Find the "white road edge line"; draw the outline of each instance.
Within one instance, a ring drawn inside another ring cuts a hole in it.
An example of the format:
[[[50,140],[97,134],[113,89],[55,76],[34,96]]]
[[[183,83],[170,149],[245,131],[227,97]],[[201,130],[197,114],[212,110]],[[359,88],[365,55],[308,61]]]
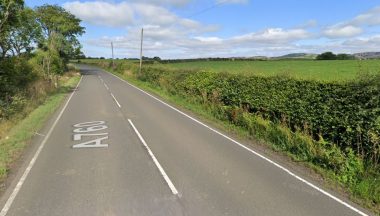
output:
[[[131,125],[137,135],[144,146],[147,150],[149,154],[153,160],[155,164],[159,170],[161,174],[171,190],[173,195],[177,195],[178,193],[178,192],[174,185],[162,167],[147,144],[139,132],[136,128],[133,123],[129,118],[128,121],[130,125]]]
[[[300,181],[313,188],[323,194],[343,205],[362,216],[370,216],[351,205],[335,196],[313,184],[299,176],[298,176],[286,168],[266,157],[235,140],[222,133],[200,121],[194,118],[172,106],[150,94],[139,88],[133,85],[117,76],[109,72],[108,73],[129,85],[134,88],[140,91],[159,102],[181,114],[201,125],[216,133],[221,136],[245,149],[270,163],[294,177]]]
[[[119,102],[117,100],[113,94],[114,93],[110,93],[114,100],[120,109],[121,107],[121,106]],[[1,215],[0,214],[0,216],[1,216]]]
[[[104,83],[103,78],[102,80],[101,76],[98,75],[98,77],[101,81],[102,82]]]
[[[54,129],[67,107],[71,99],[76,91],[73,91],[59,114],[51,127],[43,140],[37,150],[29,164],[18,182],[10,196],[6,202],[0,213],[0,216],[6,216],[7,213],[20,190],[23,184],[28,176],[38,157],[46,143]],[[78,88],[80,83],[81,83],[83,77],[82,75],[76,87],[76,89]]]
[[[105,82],[103,83],[105,87],[108,91],[110,90],[106,83]]]

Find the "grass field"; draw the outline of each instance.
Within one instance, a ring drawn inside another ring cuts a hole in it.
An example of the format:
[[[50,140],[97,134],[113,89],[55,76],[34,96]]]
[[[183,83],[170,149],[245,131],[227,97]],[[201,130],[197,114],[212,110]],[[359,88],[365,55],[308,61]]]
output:
[[[299,79],[308,79],[326,81],[343,81],[352,80],[357,78],[364,73],[374,74],[376,73],[380,73],[380,60],[364,60],[324,61],[302,60],[280,60],[278,61],[201,61],[178,63],[172,63],[166,64],[168,67],[189,70],[205,70],[217,72],[239,73],[242,74],[264,76],[270,76],[279,75],[288,76]]]

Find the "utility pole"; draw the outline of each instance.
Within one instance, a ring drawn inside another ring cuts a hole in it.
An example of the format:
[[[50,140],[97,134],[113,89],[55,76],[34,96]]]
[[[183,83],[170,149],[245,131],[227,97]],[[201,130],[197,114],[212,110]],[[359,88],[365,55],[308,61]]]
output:
[[[113,42],[111,42],[112,56],[112,67],[114,67],[114,51]]]
[[[142,67],[143,53],[142,55],[143,49],[142,51],[143,47],[143,27],[141,30],[141,38],[140,53],[140,63],[139,74],[141,74]]]

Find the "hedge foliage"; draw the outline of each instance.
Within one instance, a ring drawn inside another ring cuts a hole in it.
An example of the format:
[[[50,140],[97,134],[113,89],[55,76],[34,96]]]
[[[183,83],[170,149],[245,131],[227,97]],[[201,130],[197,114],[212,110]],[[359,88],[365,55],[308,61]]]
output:
[[[218,119],[229,122],[245,130],[252,136],[270,142],[274,148],[287,153],[296,160],[309,162],[333,175],[340,182],[347,185],[352,194],[361,198],[380,211],[380,166],[379,162],[380,146],[380,76],[365,76],[353,82],[337,83],[327,83],[316,81],[298,80],[286,77],[265,77],[247,76],[224,73],[216,73],[205,71],[191,71],[175,70],[156,64],[145,66],[139,75],[137,66],[130,62],[118,62],[113,67],[110,62],[104,61],[92,62],[93,63],[127,76],[132,76],[170,94],[185,98],[188,102],[199,104],[209,113]]]
[[[167,68],[158,66],[146,66],[136,78],[160,87],[172,93],[188,98],[194,98],[204,103],[210,103],[223,106],[239,108],[246,112],[251,113],[273,122],[285,125],[294,132],[300,132],[308,134],[317,141],[322,140],[335,144],[344,151],[349,148],[366,160],[374,164],[379,164],[380,148],[380,75],[366,75],[356,81],[337,83],[303,80],[298,80],[286,77],[268,77],[246,76],[227,73],[217,73],[205,71],[187,71],[171,70]],[[120,64],[117,69],[122,70]],[[129,70],[135,71],[129,66]]]

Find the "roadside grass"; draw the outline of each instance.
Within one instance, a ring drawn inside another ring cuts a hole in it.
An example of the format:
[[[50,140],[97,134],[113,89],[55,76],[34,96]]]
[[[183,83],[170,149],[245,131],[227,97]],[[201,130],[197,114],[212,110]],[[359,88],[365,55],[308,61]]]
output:
[[[309,160],[308,159],[310,152],[315,152],[327,160],[331,160],[333,167],[335,162],[339,163],[346,160],[350,163],[361,162],[353,155],[349,155],[348,160],[335,145],[328,147],[322,142],[316,142],[309,136],[300,132],[294,133],[288,128],[280,124],[275,124],[258,116],[240,115],[237,120],[243,123],[231,122],[222,112],[218,112],[220,108],[206,103],[200,103],[187,98],[172,94],[166,90],[155,85],[136,79],[131,71],[123,71],[113,70],[106,66],[105,69],[119,77],[141,88],[157,95],[169,102],[194,113],[204,121],[216,128],[227,131],[244,140],[245,139],[256,141],[267,148],[286,156],[295,162],[311,169],[318,178],[322,178],[325,187],[341,192],[355,202],[372,210],[380,215],[380,177],[376,170],[370,171],[366,170],[367,176],[363,176],[359,181],[353,180],[349,185],[341,183],[342,178],[350,177],[347,175],[338,175],[331,169],[319,166],[319,164]]]
[[[24,119],[24,115],[12,117],[12,120],[0,124],[0,130],[7,130],[6,134],[0,141],[0,183],[7,176],[10,166],[18,159],[21,154],[23,149],[28,145],[28,142],[43,125],[51,115],[55,112],[69,92],[75,87],[79,80],[79,75],[70,74],[61,78],[60,83],[61,83],[60,87],[44,100],[42,104],[37,107],[33,103],[24,109],[31,111]]]

